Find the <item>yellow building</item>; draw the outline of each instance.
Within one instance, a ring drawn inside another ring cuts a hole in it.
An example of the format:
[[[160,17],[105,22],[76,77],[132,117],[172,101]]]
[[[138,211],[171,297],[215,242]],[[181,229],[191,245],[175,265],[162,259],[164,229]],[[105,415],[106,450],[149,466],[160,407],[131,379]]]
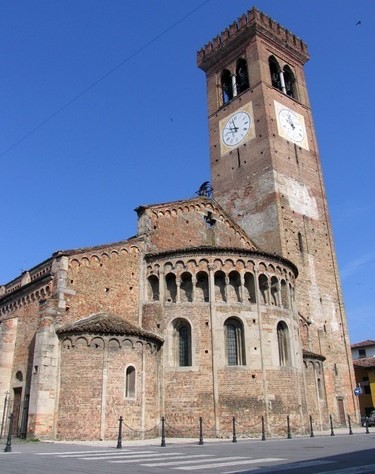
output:
[[[359,404],[361,416],[368,416],[375,406],[375,340],[366,340],[362,342],[354,344],[351,347],[357,387],[361,387],[361,392],[359,396]]]

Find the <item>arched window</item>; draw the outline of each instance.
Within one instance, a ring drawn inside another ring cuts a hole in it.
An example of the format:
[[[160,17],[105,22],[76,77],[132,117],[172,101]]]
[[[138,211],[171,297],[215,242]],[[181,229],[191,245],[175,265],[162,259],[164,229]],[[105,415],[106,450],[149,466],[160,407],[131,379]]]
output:
[[[229,318],[225,323],[224,327],[225,331],[227,362],[228,365],[243,365],[246,363],[245,358],[244,341],[244,337],[243,326],[241,322],[234,318]]]
[[[136,375],[136,371],[134,366],[128,366],[126,370],[126,381],[125,394],[126,398],[135,398],[135,387]]]
[[[259,288],[262,299],[261,303],[264,304],[268,304],[268,291],[269,287],[267,275],[261,274],[258,279],[259,283]]]
[[[207,273],[201,271],[200,273],[199,271],[196,277],[197,278],[196,287],[196,292],[195,297],[196,301],[201,301],[208,302],[209,300],[208,281],[208,277]]]
[[[297,100],[296,80],[291,68],[286,64],[282,71],[278,62],[274,56],[269,56],[269,64],[271,80],[272,86],[283,92],[285,94]]]
[[[271,279],[271,298],[272,296],[271,303],[273,305],[278,306],[279,302],[279,285],[278,280],[274,275]]]
[[[177,291],[176,276],[172,273],[168,273],[165,278],[166,284],[166,301],[175,303],[176,301]]]
[[[229,275],[229,289],[228,287],[229,292],[228,299],[233,302],[240,302],[241,300],[240,292],[241,286],[241,281],[240,274],[236,271],[231,271]]]
[[[214,276],[215,292],[215,300],[218,301],[226,301],[225,282],[225,276],[224,272],[220,271],[217,271]]]
[[[231,74],[229,70],[226,69],[222,71],[221,76],[221,80],[222,100],[223,104],[225,104],[231,100],[232,100],[233,96],[233,90],[232,79]]]
[[[174,321],[173,325],[174,329],[174,348],[176,365],[180,367],[192,366],[191,347],[191,327],[188,321],[179,319],[179,320]]]
[[[148,278],[148,300],[151,301],[158,301],[159,299],[159,281],[158,277],[154,275],[150,275]]]
[[[294,75],[290,67],[289,66],[285,66],[283,70],[284,75],[284,79],[286,91],[286,94],[291,97],[295,99],[297,99],[296,88],[296,83]]]
[[[280,68],[278,63],[274,56],[270,56],[269,59],[269,64],[271,80],[272,86],[280,90],[281,91],[282,90],[282,86],[280,78]]]
[[[277,326],[277,337],[278,345],[279,359],[279,363],[281,367],[290,366],[290,359],[289,336],[289,331],[287,326],[285,322],[280,321]]]
[[[303,244],[303,240],[302,235],[299,231],[298,234],[298,243],[300,252],[303,253],[304,249]]]
[[[184,272],[181,276],[181,282],[180,286],[181,292],[181,302],[192,302],[192,296],[193,292],[192,279],[191,274],[187,272]]]
[[[287,309],[289,306],[288,302],[287,285],[285,281],[286,280],[281,280],[281,303],[283,307]]]
[[[237,60],[236,71],[237,93],[239,94],[249,88],[249,79],[248,74],[247,63],[245,59],[241,58]]]
[[[248,301],[252,303],[256,303],[256,298],[255,285],[254,276],[252,273],[246,272],[244,278],[244,284],[245,290],[247,294]]]
[[[318,393],[319,399],[323,399],[324,398],[323,391],[322,381],[320,377],[317,378],[317,383]]]

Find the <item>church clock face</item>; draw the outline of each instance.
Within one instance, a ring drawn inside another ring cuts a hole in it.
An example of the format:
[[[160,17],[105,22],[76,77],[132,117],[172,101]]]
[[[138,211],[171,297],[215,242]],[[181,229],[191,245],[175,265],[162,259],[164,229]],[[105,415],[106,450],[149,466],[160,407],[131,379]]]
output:
[[[285,139],[293,142],[300,147],[309,150],[308,139],[306,131],[304,117],[296,111],[293,111],[284,105],[274,100],[276,119],[278,130],[279,135]]]
[[[251,117],[247,112],[243,111],[239,111],[232,115],[226,122],[223,128],[221,137],[224,144],[229,147],[237,145],[245,139],[249,133],[251,125]]]
[[[281,126],[285,132],[287,136],[291,138],[295,142],[302,142],[305,137],[305,133],[303,124],[299,120],[297,116],[290,110],[284,108],[279,111],[279,121]]]

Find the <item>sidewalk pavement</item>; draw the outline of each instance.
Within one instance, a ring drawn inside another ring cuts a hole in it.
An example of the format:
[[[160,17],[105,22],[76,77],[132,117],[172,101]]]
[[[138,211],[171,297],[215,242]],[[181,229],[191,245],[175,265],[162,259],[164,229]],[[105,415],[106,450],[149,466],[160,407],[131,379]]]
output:
[[[116,448],[117,444],[117,440],[110,439],[112,440],[92,440],[88,441],[84,440],[41,440],[39,441],[57,444],[64,444],[86,446],[100,447],[104,448],[108,447],[112,447]],[[156,438],[139,440],[130,440],[122,438],[122,447],[151,446],[160,446],[161,442],[161,437]],[[198,444],[198,438],[172,438],[166,437],[166,445],[185,444]],[[232,438],[204,438],[204,443],[225,443],[232,442]],[[341,427],[339,428],[334,428],[334,435],[349,435],[349,427]],[[320,431],[314,431],[314,437],[327,436],[331,436],[331,429]],[[366,428],[357,426],[352,428],[353,434],[366,434]],[[260,441],[261,437],[251,438],[237,436],[237,441]],[[309,433],[302,435],[292,435],[292,438],[300,439],[310,437]],[[12,443],[20,443],[29,442],[32,440],[21,440],[16,438],[12,438]],[[280,436],[274,436],[271,438],[267,438],[267,440],[279,440],[284,438]],[[375,433],[369,428],[370,433]],[[7,439],[2,440],[5,443]]]

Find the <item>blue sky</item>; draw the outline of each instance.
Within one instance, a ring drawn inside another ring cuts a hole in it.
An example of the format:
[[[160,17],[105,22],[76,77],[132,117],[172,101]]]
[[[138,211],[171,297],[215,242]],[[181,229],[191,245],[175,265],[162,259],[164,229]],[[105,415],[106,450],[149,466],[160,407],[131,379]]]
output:
[[[133,209],[139,205],[193,197],[200,184],[209,178],[209,159],[205,75],[196,66],[196,51],[254,4],[246,0],[63,0],[15,0],[1,0],[0,5],[1,120],[0,135],[1,184],[0,282],[5,283],[47,258],[56,250],[90,246],[124,239],[136,234],[136,217]],[[258,0],[256,6],[308,43],[311,58],[305,69],[318,139],[352,343],[375,337],[374,279],[371,270],[375,262],[374,235],[374,88],[375,2],[368,0],[286,0],[282,1]]]

